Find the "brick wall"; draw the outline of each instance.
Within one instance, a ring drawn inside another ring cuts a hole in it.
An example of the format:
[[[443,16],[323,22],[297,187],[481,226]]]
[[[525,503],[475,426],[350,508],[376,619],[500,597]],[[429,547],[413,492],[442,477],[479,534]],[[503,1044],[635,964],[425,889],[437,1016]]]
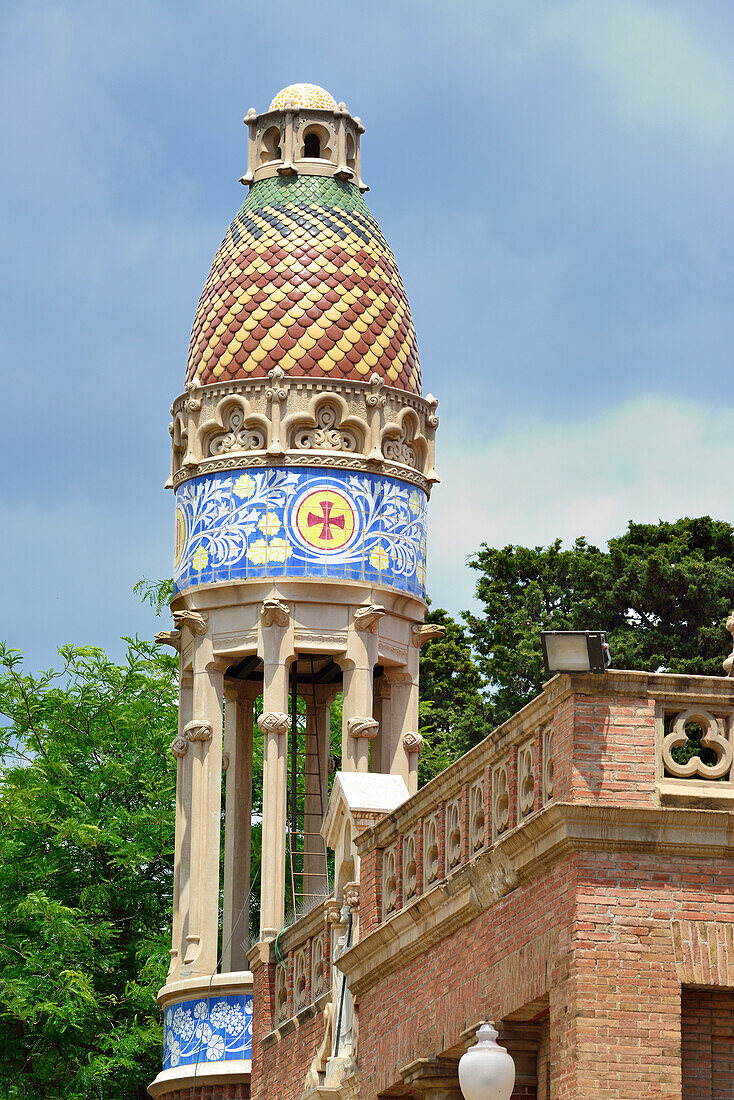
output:
[[[453,935],[383,979],[359,1000],[360,1064],[362,1075],[362,1100],[370,1100],[400,1081],[399,1070],[418,1058],[428,1058],[457,1044],[461,1033],[488,1012],[495,1021],[544,995],[557,974],[560,944],[564,941],[562,929],[571,925],[575,873],[570,865],[557,865],[537,880],[512,892],[490,910],[456,931]]]
[[[655,804],[655,701],[649,698],[633,698],[621,700],[613,697],[575,695],[565,706],[572,706],[572,766],[567,788],[556,792],[556,798],[570,799],[588,802],[640,803]],[[561,754],[556,747],[556,759]]]
[[[300,1100],[304,1093],[305,1077],[323,1039],[324,1029],[322,1013],[317,1013],[299,1023],[298,1027],[288,1032],[277,1042],[253,1052],[252,1100]]]
[[[709,990],[685,987],[682,992],[681,1021],[682,1053],[682,1100],[734,1100],[734,990]]]

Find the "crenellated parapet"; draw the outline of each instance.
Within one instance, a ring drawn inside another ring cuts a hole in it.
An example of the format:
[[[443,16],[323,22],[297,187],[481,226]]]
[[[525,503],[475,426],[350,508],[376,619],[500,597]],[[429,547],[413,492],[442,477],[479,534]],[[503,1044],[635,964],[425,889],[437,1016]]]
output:
[[[265,378],[251,378],[203,386],[190,382],[171,407],[172,464],[168,487],[177,488],[185,481],[204,473],[269,465],[302,466],[306,464],[325,468],[380,473],[407,481],[429,494],[433,484],[439,480],[435,469],[435,435],[438,423],[436,398],[386,386],[376,373],[366,382],[339,379],[338,390],[330,378],[288,378],[277,367]]]

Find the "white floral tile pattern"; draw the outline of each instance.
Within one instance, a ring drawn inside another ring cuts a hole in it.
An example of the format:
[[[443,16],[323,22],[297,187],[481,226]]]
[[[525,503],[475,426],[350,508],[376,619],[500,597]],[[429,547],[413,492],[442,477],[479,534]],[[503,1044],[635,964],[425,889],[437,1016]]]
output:
[[[177,592],[197,586],[266,576],[327,577],[361,580],[396,588],[424,598],[425,592],[426,524],[426,494],[400,480],[373,474],[273,467],[244,474],[238,471],[209,474],[187,481],[177,490],[176,541],[174,579]]]
[[[236,1059],[247,1059],[251,1057],[252,1026],[252,996],[243,994],[223,997],[213,997],[183,1002],[167,1008],[164,1014],[164,1049],[163,1070],[193,1064]]]

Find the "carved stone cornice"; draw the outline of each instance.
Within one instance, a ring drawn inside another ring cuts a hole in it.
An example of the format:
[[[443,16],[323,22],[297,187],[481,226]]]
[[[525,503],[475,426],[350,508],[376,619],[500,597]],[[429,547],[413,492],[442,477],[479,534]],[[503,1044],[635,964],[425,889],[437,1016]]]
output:
[[[405,480],[429,493],[437,478],[434,465],[436,399],[389,387],[376,375],[364,382],[356,381],[287,377],[277,368],[267,378],[247,379],[196,387],[195,399],[190,392],[182,395],[172,404],[172,467],[168,484],[176,488],[184,481],[204,473],[271,465],[312,466],[379,473]]]

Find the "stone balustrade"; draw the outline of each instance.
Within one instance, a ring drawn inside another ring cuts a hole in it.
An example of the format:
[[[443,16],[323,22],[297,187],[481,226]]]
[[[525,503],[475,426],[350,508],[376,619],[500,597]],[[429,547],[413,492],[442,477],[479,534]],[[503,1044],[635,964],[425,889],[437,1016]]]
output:
[[[671,804],[734,808],[734,684],[731,679],[611,671],[601,675],[576,674],[555,677],[531,703],[356,841],[362,863],[360,921],[363,936],[483,856],[500,858],[509,848],[505,840],[558,805],[560,815],[568,804],[643,808]],[[701,753],[683,759],[700,746]]]
[[[274,990],[272,1024],[274,1029],[280,1028],[284,1023],[315,1004],[330,990],[331,972],[331,930],[330,917],[334,904],[333,899],[327,898],[281,932],[272,944],[272,954],[275,964]]]

